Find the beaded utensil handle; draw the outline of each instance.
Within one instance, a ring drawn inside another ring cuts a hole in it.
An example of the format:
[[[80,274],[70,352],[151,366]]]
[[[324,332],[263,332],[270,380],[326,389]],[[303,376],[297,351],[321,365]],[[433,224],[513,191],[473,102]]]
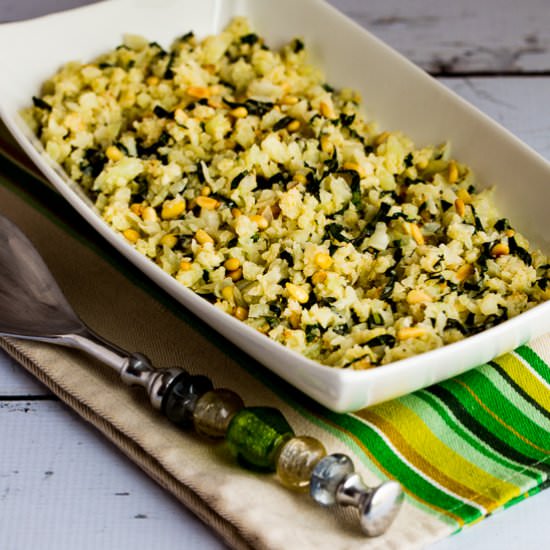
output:
[[[201,375],[192,375],[180,368],[155,369],[144,354],[129,353],[94,333],[81,321],[65,298],[43,260],[30,242],[18,228],[0,215],[0,335],[47,342],[79,349],[88,353],[118,372],[124,384],[142,386],[147,392],[151,405],[179,427],[193,429],[209,441],[224,440],[241,466],[258,472],[275,473],[283,485],[294,490],[308,490],[313,500],[323,506],[353,506],[358,510],[362,531],[370,537],[384,533],[396,516],[403,499],[402,487],[395,481],[388,481],[374,488],[366,486],[355,471],[351,458],[344,454],[327,454],[324,445],[313,437],[296,435],[280,411],[270,407],[246,407],[237,393],[225,388],[214,389],[210,379]]]

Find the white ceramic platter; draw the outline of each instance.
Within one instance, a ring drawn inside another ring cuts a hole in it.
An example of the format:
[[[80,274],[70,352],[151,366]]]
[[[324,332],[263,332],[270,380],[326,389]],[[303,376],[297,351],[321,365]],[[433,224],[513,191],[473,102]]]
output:
[[[43,153],[40,145],[17,115],[39,91],[41,83],[68,60],[86,61],[118,45],[124,33],[140,34],[168,48],[174,38],[192,29],[198,37],[219,32],[235,14],[248,16],[257,32],[274,48],[296,36],[302,37],[313,55],[313,61],[325,70],[328,82],[337,87],[350,86],[362,92],[367,113],[385,129],[404,131],[419,145],[435,144],[450,140],[454,156],[474,169],[480,186],[495,186],[497,206],[531,242],[550,252],[550,233],[547,229],[547,206],[550,202],[550,164],[498,125],[321,0],[115,0],[25,22],[0,25],[0,114],[17,140],[56,188],[89,223],[141,270],[186,307],[248,353],[309,396],[335,411],[351,411],[404,394],[448,378],[489,360],[550,329],[550,301],[496,327],[457,343],[385,366],[365,371],[339,370],[320,365],[289,350],[219,310],[178,283],[153,263],[141,255],[110,229],[79,190]]]

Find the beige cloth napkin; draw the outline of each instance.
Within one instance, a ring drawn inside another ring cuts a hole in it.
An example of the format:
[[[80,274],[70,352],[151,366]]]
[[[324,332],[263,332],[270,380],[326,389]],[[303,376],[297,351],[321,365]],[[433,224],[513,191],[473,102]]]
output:
[[[354,510],[321,509],[305,494],[291,492],[281,486],[273,476],[251,473],[238,467],[223,445],[214,445],[175,427],[149,407],[140,389],[123,386],[108,368],[74,350],[14,339],[0,339],[0,345],[81,416],[95,426],[127,456],[209,525],[233,548],[282,549],[358,549],[415,547],[449,534],[449,528],[437,519],[406,503],[392,528],[382,537],[367,540],[360,532]],[[238,392],[248,405],[265,405],[277,407],[284,413],[297,434],[308,434],[322,439],[330,452],[351,452],[346,443],[311,423],[233,360],[235,348],[182,308],[183,317],[174,313],[106,261],[100,251],[70,232],[19,192],[0,184],[0,212],[19,225],[39,250],[71,304],[90,327],[127,350],[144,352],[158,366],[180,365],[192,372],[209,375],[217,387],[228,387]],[[367,481],[374,484],[380,482],[358,462],[357,467]],[[104,242],[100,246],[106,249],[110,246]]]

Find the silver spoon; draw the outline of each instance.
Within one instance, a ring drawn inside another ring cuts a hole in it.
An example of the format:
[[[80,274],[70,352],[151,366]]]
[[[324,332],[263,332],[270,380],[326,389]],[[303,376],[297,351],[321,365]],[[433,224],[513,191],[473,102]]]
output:
[[[138,385],[146,389],[152,406],[161,411],[174,423],[185,428],[192,427],[195,405],[201,396],[213,389],[212,383],[206,376],[192,375],[180,368],[155,369],[144,354],[129,353],[93,332],[76,314],[65,298],[43,260],[25,235],[9,220],[0,215],[0,335],[50,343],[82,350],[115,370],[126,385]],[[313,473],[312,498],[321,505],[336,504],[358,508],[361,528],[367,536],[376,536],[385,532],[397,514],[403,499],[402,489],[396,481],[388,481],[374,488],[367,487],[356,473],[349,456],[331,454],[319,463]]]

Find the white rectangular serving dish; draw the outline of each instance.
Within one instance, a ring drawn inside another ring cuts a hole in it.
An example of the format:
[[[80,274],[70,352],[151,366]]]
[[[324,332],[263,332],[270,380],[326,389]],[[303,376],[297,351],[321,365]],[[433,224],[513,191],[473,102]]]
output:
[[[367,113],[384,129],[402,130],[419,145],[434,144],[449,140],[456,158],[472,167],[481,186],[496,186],[497,206],[530,241],[550,252],[550,233],[547,229],[547,206],[550,202],[550,164],[497,124],[452,93],[394,51],[321,0],[114,0],[33,20],[0,26],[0,75],[0,114],[15,138],[61,194],[100,233],[141,270],[182,304],[270,369],[314,399],[335,411],[352,411],[422,388],[465,371],[507,352],[550,329],[550,301],[498,326],[454,344],[391,364],[365,371],[340,370],[321,365],[293,352],[219,310],[191,291],[183,287],[153,263],[138,253],[103,221],[75,184],[71,184],[61,170],[45,157],[38,142],[17,115],[39,91],[41,83],[64,63],[71,60],[86,61],[118,45],[124,33],[140,34],[167,47],[175,37],[191,30],[200,36],[219,32],[234,15],[249,16],[256,31],[275,47],[297,36],[302,37],[313,55],[313,61],[324,69],[328,82],[338,87],[349,86],[361,91]]]

